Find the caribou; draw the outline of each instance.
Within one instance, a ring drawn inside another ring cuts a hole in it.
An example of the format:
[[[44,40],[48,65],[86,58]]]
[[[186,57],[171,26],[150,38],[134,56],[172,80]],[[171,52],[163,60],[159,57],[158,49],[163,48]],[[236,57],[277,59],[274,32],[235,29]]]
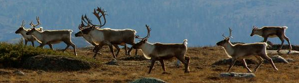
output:
[[[67,44],[67,47],[62,51],[64,51],[70,46],[72,46],[74,51],[74,56],[75,54],[77,57],[76,48],[75,44],[71,41],[71,36],[72,30],[50,30],[40,31],[35,28],[37,26],[32,23],[29,24],[33,27],[33,28],[26,33],[26,35],[31,35],[40,43],[39,47],[43,47],[45,45],[49,45],[49,47],[53,50],[52,44],[54,44],[58,43],[62,41]],[[37,19],[38,23],[39,25],[39,19]]]
[[[90,44],[96,47],[93,49],[93,52],[97,52],[95,51],[99,48],[96,48],[97,44],[94,43],[92,39],[93,38],[85,34],[83,34],[81,30],[85,29],[83,28],[88,28],[92,26],[88,26],[84,25],[84,22],[83,24],[82,20],[84,20],[83,15],[82,17],[81,23],[78,27],[80,31],[76,33],[75,32],[75,37],[82,37]],[[120,50],[120,49],[117,44],[113,44],[113,45],[117,50],[118,51],[116,55],[117,56]],[[126,48],[126,45],[125,46]]]
[[[110,50],[114,59],[116,58],[119,53],[120,49],[117,45],[121,45],[125,46],[125,50],[127,55],[131,54],[129,53],[127,53],[126,44],[130,44],[131,45],[135,44],[134,39],[135,41],[135,37],[136,31],[132,29],[118,29],[102,28],[106,23],[105,13],[102,9],[98,7],[96,10],[95,8],[93,13],[97,18],[100,23],[100,25],[94,25],[89,18],[85,15],[84,19],[81,20],[81,25],[79,25],[79,30],[80,30],[77,35],[77,36],[82,35],[87,41],[96,45],[93,51],[95,52],[94,56],[92,57],[96,58],[96,56],[99,50],[105,45],[109,45]],[[116,55],[114,54],[112,45],[116,47],[117,49],[118,50]],[[101,17],[105,18],[104,19],[104,23],[102,25]],[[87,25],[83,25],[85,24],[83,22],[87,23]],[[99,14],[101,13],[102,15],[100,16]],[[136,53],[137,55],[137,50]],[[82,17],[83,19],[83,16]],[[87,20],[84,20],[85,19]]]
[[[32,46],[34,46],[34,41],[36,41],[36,39],[31,35],[26,35],[26,33],[30,30],[32,29],[26,29],[24,26],[24,20],[23,20],[21,25],[18,30],[17,29],[15,33],[17,34],[21,34],[24,40],[25,40],[25,44],[26,46],[28,41],[32,43]],[[43,30],[41,26],[40,28],[36,28],[36,30],[41,31]],[[34,25],[37,26],[41,23],[36,24],[38,25]],[[37,21],[39,19],[37,16]]]
[[[258,71],[257,70],[263,62],[263,59],[265,59],[269,61],[274,69],[277,70],[279,69],[275,66],[275,65],[272,59],[267,55],[267,51],[266,48],[268,44],[264,42],[251,43],[239,44],[233,44],[230,42],[231,34],[232,30],[229,28],[230,35],[228,36],[230,37],[225,37],[223,33],[223,35],[224,39],[218,42],[217,43],[218,46],[222,46],[225,51],[226,55],[230,58],[232,58],[232,62],[229,67],[227,71],[228,73],[233,66],[237,60],[242,60],[245,68],[249,71],[247,72],[252,72],[247,66],[247,64],[245,60],[245,58],[250,56],[254,56],[259,60],[259,64],[255,67],[254,72]]]
[[[143,38],[141,38],[138,36],[135,37],[142,40],[141,41],[133,45],[133,48],[137,49],[141,49],[145,58],[151,60],[151,64],[149,69],[148,74],[150,74],[156,60],[158,60],[161,64],[162,68],[164,72],[162,73],[166,73],[166,70],[164,64],[164,60],[170,59],[174,57],[175,57],[184,64],[185,68],[185,73],[188,73],[189,71],[189,66],[190,58],[186,56],[185,57],[187,50],[187,39],[184,40],[183,43],[151,43],[147,41],[150,36],[150,32],[151,30],[149,26],[147,25],[146,24],[147,32],[147,36]]]
[[[284,40],[288,40],[287,41],[289,45],[289,50],[288,55],[291,52],[292,48],[291,44],[288,37],[285,34],[285,32],[288,27],[286,26],[265,26],[261,28],[256,28],[258,27],[253,26],[252,33],[251,32],[250,36],[256,35],[260,36],[264,38],[263,42],[267,42],[268,37],[272,38],[277,37],[281,40],[281,44],[278,50],[277,49],[278,54],[279,52],[282,48],[284,41]]]

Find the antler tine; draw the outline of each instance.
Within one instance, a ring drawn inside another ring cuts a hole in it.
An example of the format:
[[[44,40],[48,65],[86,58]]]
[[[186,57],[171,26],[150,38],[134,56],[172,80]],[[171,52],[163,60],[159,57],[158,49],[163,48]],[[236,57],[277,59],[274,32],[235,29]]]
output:
[[[150,32],[151,30],[149,26],[147,25],[146,24],[147,32],[147,36],[144,38],[146,39],[150,37]]]
[[[83,15],[81,16],[81,24],[83,24],[85,26],[84,23],[88,24],[88,22],[86,22],[86,20],[85,20]],[[83,23],[84,22],[84,23]]]
[[[232,30],[233,29],[229,28],[229,38],[233,38],[232,35]]]
[[[106,20],[105,15],[106,15],[104,11],[99,7],[98,6],[96,10],[95,8],[93,14],[97,17],[99,22],[100,22],[100,25],[95,25],[101,27],[102,27],[106,24]],[[102,25],[101,18],[102,16],[104,19],[104,23]],[[99,15],[100,12],[102,15]]]
[[[21,26],[22,27],[24,27],[24,21],[23,19]]]
[[[32,27],[32,28],[36,28],[35,27],[33,23],[33,21],[31,21],[30,24]]]
[[[82,20],[81,19],[81,24],[79,24],[79,28],[78,26],[79,30],[80,30],[84,29],[81,27],[85,27],[85,26]]]
[[[40,20],[38,16],[36,19],[38,24],[36,26],[40,25]]]
[[[99,17],[99,12],[95,11],[97,10],[95,8],[93,13],[97,18],[100,23],[101,26],[102,24],[102,23],[100,19],[102,15],[100,16]]]
[[[93,25],[91,20],[90,20],[87,16],[86,14],[84,18],[87,20],[88,24],[89,25]]]
[[[139,37],[141,36],[138,35],[135,35],[135,38],[140,39],[144,39]]]
[[[78,29],[81,30],[82,30],[82,24],[79,24]]]
[[[221,35],[225,38],[228,38],[223,34]]]
[[[104,14],[105,16],[109,14],[106,14],[106,11],[99,7],[98,6],[97,11],[98,11],[102,13],[102,15],[100,16],[101,18]]]
[[[105,12],[106,11],[104,11],[100,8],[98,6],[98,11],[102,14],[101,17],[102,15],[104,19],[104,23],[99,27],[103,27],[106,23],[106,19],[105,14],[106,16]]]
[[[82,20],[81,21],[81,25],[84,26],[85,26]]]
[[[32,21],[31,21],[30,25],[34,28],[39,25],[40,25],[40,21],[38,15],[36,18],[37,24],[35,26]]]

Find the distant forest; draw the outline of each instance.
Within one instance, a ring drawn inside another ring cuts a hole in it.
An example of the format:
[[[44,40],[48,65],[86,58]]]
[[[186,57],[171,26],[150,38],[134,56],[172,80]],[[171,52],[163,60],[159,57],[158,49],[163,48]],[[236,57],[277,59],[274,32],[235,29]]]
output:
[[[257,36],[251,37],[249,36],[251,32],[252,26],[262,27],[263,26],[288,26],[286,33],[293,44],[299,44],[299,40],[297,31],[299,31],[299,1],[297,0],[25,0],[0,0],[0,27],[2,32],[0,34],[0,41],[9,42],[17,42],[22,36],[14,33],[21,24],[23,19],[26,23],[26,27],[30,28],[29,24],[32,20],[36,24],[35,17],[39,15],[41,22],[41,26],[46,30],[71,29],[73,30],[73,34],[78,32],[78,26],[80,22],[80,17],[85,14],[92,19],[93,23],[98,23],[97,19],[92,13],[93,9],[97,7],[102,7],[108,12],[106,27],[117,29],[131,28],[136,30],[138,35],[145,36],[146,32],[145,24],[148,24],[152,28],[151,35],[148,42],[175,43],[182,43],[184,39],[189,39],[188,46],[214,46],[215,43],[223,39],[222,34],[228,35],[228,30],[229,26],[233,29],[232,33],[233,37],[232,41],[249,43],[252,42],[257,42],[262,40],[262,38]],[[72,34],[72,41],[79,47],[84,47],[88,45],[83,38],[77,38]],[[275,43],[280,43],[279,38],[273,38],[269,40]],[[59,47],[59,45],[54,45],[54,47]]]

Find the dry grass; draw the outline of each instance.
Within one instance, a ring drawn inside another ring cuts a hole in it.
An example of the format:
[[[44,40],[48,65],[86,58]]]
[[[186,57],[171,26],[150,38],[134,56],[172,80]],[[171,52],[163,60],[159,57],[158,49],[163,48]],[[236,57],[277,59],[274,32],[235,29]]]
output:
[[[22,82],[26,83],[39,82],[49,82],[76,83],[92,82],[101,83],[125,83],[143,77],[152,77],[159,78],[168,82],[173,83],[190,83],[213,82],[272,82],[288,82],[295,83],[299,78],[299,61],[298,63],[299,55],[281,55],[284,57],[291,58],[296,61],[288,64],[280,63],[275,63],[279,70],[280,71],[275,71],[270,64],[263,64],[257,72],[255,73],[257,77],[253,78],[220,78],[219,75],[227,70],[228,66],[229,65],[213,66],[211,64],[219,60],[227,57],[224,52],[222,48],[218,47],[193,47],[188,49],[187,56],[191,56],[191,62],[190,67],[191,73],[184,73],[183,67],[178,68],[174,66],[175,61],[166,61],[166,65],[167,71],[171,74],[162,74],[162,69],[158,61],[155,65],[153,70],[151,74],[147,74],[149,62],[148,60],[141,60],[143,61],[135,60],[121,60],[124,58],[129,56],[124,55],[124,50],[121,50],[120,54],[118,57],[119,65],[106,65],[105,63],[110,61],[112,57],[106,46],[102,51],[102,55],[98,55],[97,58],[98,61],[103,62],[99,67],[88,70],[83,71],[65,72],[45,72],[41,74],[38,74],[37,71],[20,69],[0,69],[0,71],[5,71],[12,72],[15,70],[22,70],[27,74],[24,76],[20,76],[13,74],[0,75],[0,82]],[[79,55],[89,57],[87,58],[92,58],[93,54],[89,48],[83,48],[78,51]],[[231,71],[238,72],[247,72],[247,70],[241,66],[234,66]],[[251,69],[256,66],[256,64],[249,65]],[[140,51],[138,55],[141,55]]]

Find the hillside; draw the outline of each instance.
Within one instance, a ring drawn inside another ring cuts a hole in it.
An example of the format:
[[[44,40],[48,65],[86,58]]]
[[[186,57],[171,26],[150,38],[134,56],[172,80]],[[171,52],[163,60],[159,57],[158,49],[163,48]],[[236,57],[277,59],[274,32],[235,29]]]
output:
[[[274,63],[280,71],[275,71],[270,64],[264,63],[255,74],[256,74],[256,78],[221,78],[219,75],[227,70],[229,65],[211,65],[215,62],[228,57],[225,54],[223,49],[219,47],[190,47],[186,55],[191,57],[190,66],[190,73],[184,73],[183,67],[178,68],[174,65],[176,58],[172,61],[165,61],[166,65],[166,71],[170,74],[162,74],[162,69],[160,63],[156,63],[151,73],[152,74],[147,74],[149,64],[151,63],[147,60],[139,60],[135,56],[135,59],[131,56],[124,55],[124,50],[122,49],[118,58],[118,65],[112,65],[104,64],[110,61],[112,57],[107,47],[102,50],[102,55],[97,55],[97,61],[102,62],[100,66],[93,68],[89,70],[73,71],[51,71],[31,70],[11,68],[0,68],[0,82],[23,82],[27,83],[38,82],[60,82],[67,83],[65,82],[80,83],[94,82],[115,83],[126,83],[138,78],[147,77],[153,77],[161,79],[166,81],[170,83],[187,83],[226,82],[224,83],[231,82],[246,82],[271,83],[276,82],[281,83],[279,82],[293,83],[298,81],[299,77],[298,69],[299,61],[298,54],[288,55],[282,55],[283,57],[292,59],[295,61],[288,64],[284,63]],[[91,48],[80,48],[78,51],[80,57],[92,58],[93,54],[91,51]],[[234,72],[247,72],[247,70],[241,66],[234,66],[231,71]],[[12,73],[17,70],[25,71],[25,76],[22,76]],[[249,64],[249,68],[253,69],[257,64]],[[139,51],[138,56],[142,55]],[[69,50],[67,51],[70,53],[73,51]],[[254,57],[253,60],[257,60]]]
[[[146,34],[145,24],[149,24],[152,29],[152,36],[148,39],[152,42],[178,43],[183,41],[183,39],[189,39],[189,46],[213,46],[218,41],[222,39],[222,33],[228,34],[228,27],[233,28],[233,37],[232,41],[249,42],[255,42],[260,41],[263,39],[257,36],[251,37],[249,36],[253,25],[260,27],[263,26],[287,26],[289,27],[286,32],[287,36],[290,38],[292,43],[299,44],[299,43],[294,41],[299,41],[296,31],[299,31],[298,25],[299,15],[298,7],[299,1],[295,0],[289,0],[285,1],[281,0],[266,1],[252,0],[227,0],[223,1],[205,0],[189,0],[185,1],[179,0],[150,0],[152,1],[136,0],[123,1],[115,0],[89,0],[85,1],[79,0],[25,0],[27,1],[19,0],[0,0],[0,27],[2,32],[0,34],[0,41],[15,42],[13,41],[22,37],[13,33],[20,25],[23,19],[27,23],[25,27],[29,27],[28,23],[31,21],[35,21],[35,17],[39,16],[43,27],[50,30],[57,29],[72,29],[74,33],[78,31],[77,27],[80,22],[80,16],[86,14],[92,19],[94,23],[98,23],[92,13],[91,13],[94,8],[99,7],[103,7],[108,12],[107,21],[108,21],[105,27],[116,28],[116,29],[131,28],[136,30],[138,35],[143,36]],[[73,41],[80,47],[86,47],[88,44],[84,42],[83,38],[77,38],[73,37]],[[269,40],[280,44],[279,38]],[[54,47],[64,47],[58,45]]]

